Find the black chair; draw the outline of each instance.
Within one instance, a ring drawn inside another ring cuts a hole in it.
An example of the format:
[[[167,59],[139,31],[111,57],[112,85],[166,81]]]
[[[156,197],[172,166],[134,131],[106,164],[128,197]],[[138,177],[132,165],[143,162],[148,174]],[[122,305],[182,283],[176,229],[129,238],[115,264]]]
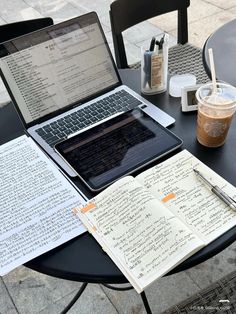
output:
[[[0,42],[3,42],[28,33],[32,32],[45,27],[49,26],[53,24],[53,19],[49,17],[45,17],[41,18],[22,21],[6,24],[4,24],[0,26]]]
[[[202,62],[202,53],[201,49],[188,44],[188,32],[187,9],[190,4],[190,0],[117,0],[110,4],[110,18],[114,47],[116,63],[118,68],[136,68],[140,67],[140,62],[132,65],[128,65],[122,32],[135,25],[146,20],[160,15],[174,11],[178,12],[177,30],[178,30],[177,40],[178,44],[169,49],[169,58],[168,69],[170,74],[174,74],[191,73],[197,76],[197,83],[203,83],[209,80],[205,72]]]

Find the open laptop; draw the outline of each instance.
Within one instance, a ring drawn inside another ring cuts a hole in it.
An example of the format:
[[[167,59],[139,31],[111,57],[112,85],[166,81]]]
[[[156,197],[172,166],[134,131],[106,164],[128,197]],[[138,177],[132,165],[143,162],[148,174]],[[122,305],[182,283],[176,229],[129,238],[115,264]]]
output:
[[[126,86],[122,84],[103,31],[96,13],[92,12],[5,42],[0,45],[0,65],[1,75],[18,113],[26,129],[32,138],[71,176],[77,176],[54,150],[54,145],[69,135],[98,122],[120,111],[126,111],[143,104],[147,106],[143,110],[164,126],[170,126],[175,120]]]

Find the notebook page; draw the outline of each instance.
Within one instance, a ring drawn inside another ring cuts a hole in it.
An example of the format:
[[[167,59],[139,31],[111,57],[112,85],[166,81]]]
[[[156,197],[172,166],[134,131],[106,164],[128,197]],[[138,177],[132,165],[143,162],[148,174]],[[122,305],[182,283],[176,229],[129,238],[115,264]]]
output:
[[[137,180],[147,188],[151,193],[164,202],[165,206],[178,216],[195,232],[204,240],[206,244],[212,241],[228,230],[236,224],[236,212],[233,211],[210,190],[194,173],[193,168],[195,168],[202,172],[208,179],[221,188],[232,197],[236,200],[236,189],[230,184],[186,150],[184,150],[170,158],[162,163],[151,168],[136,177]]]
[[[125,177],[114,184],[101,193],[89,202],[87,206],[78,211],[78,215],[96,239],[120,269],[135,288],[139,292],[153,281],[167,272],[187,256],[198,248],[204,243],[199,239],[177,218],[158,201],[145,189],[131,177]]]

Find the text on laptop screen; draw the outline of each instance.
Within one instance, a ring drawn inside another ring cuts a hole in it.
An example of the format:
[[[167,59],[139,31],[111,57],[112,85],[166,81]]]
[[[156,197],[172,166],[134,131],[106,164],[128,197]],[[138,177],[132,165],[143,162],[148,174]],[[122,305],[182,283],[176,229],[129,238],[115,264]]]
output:
[[[18,106],[23,116],[26,123],[29,123],[70,105],[75,104],[118,83],[118,78],[106,44],[99,27],[98,22],[88,23],[77,18],[67,22],[62,23],[63,27],[58,27],[59,24],[47,29],[13,40],[2,45],[7,53],[7,55],[1,57],[0,62],[1,69]]]

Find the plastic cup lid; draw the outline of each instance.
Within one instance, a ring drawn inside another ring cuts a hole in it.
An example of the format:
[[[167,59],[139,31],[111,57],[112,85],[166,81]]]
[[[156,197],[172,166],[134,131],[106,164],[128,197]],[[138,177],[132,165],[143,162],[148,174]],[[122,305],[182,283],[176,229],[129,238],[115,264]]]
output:
[[[179,74],[181,75],[176,74],[178,75],[174,75],[170,78],[169,87],[169,94],[174,97],[181,97],[181,91],[182,87],[196,85],[196,79],[195,75],[191,74]]]

